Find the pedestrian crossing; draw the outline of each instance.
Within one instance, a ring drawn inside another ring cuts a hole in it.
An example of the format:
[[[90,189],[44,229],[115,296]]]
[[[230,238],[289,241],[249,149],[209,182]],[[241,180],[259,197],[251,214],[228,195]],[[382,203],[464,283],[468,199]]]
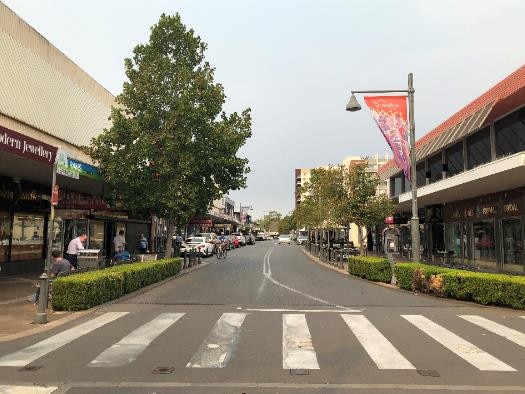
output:
[[[184,322],[191,323],[192,313],[161,313],[142,324],[131,323],[133,314],[128,312],[106,312],[74,327],[70,328],[16,351],[0,356],[0,367],[25,367],[45,356],[52,356],[78,339],[88,336],[96,336],[102,343],[94,354],[89,355],[89,350],[84,352],[89,359],[85,365],[95,368],[114,368],[123,367],[139,361],[140,356],[154,344],[161,342],[164,346],[178,347],[172,340],[162,342],[159,337],[163,334],[169,336],[171,330]],[[480,371],[515,372],[520,369],[525,371],[525,365],[514,365],[515,361],[502,360],[506,355],[493,355],[482,348],[496,339],[525,347],[525,333],[479,315],[457,315],[446,320],[448,324],[463,324],[488,340],[484,343],[473,343],[457,334],[458,327],[449,328],[424,315],[412,314],[396,316],[397,323],[405,322],[402,328],[410,338],[428,338],[450,356]],[[324,326],[324,330],[332,329],[339,334],[343,332],[343,336],[334,337],[334,341],[354,340],[378,370],[416,370],[422,359],[408,360],[415,355],[408,350],[406,344],[395,344],[400,339],[382,324],[377,325],[377,317],[366,316],[362,313],[345,313],[331,314],[340,327]],[[238,312],[223,314],[211,320],[214,324],[193,352],[184,365],[190,369],[227,368],[235,358],[236,353],[242,345],[243,329],[247,322],[256,317],[255,313]],[[325,367],[319,360],[318,353],[323,350],[316,347],[315,331],[310,330],[309,320],[320,314],[294,313],[282,313],[281,333],[270,333],[278,341],[283,343],[278,366],[285,370],[316,370]],[[119,335],[107,335],[114,343],[104,343],[104,332],[108,332],[117,323]],[[513,317],[512,324],[520,328],[523,324],[523,320]],[[253,331],[258,328],[254,322],[248,331]],[[493,352],[494,346],[488,346]],[[358,348],[352,347],[354,353]]]

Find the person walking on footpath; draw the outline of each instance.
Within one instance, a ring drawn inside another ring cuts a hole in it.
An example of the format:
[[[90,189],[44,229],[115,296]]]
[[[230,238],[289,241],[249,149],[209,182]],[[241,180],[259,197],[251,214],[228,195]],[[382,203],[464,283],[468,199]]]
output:
[[[144,234],[140,234],[140,237],[138,243],[138,248],[140,252],[141,253],[143,254],[148,252],[148,241]]]
[[[70,241],[67,250],[64,257],[70,262],[72,266],[76,269],[78,268],[77,264],[79,251],[85,249],[84,244],[83,244],[87,239],[87,235],[85,232],[81,232],[80,235]]]
[[[116,253],[117,252],[121,249],[119,248],[122,247],[122,249],[125,249],[126,241],[125,242],[124,231],[122,230],[120,230],[118,234],[118,235],[115,236],[113,241],[114,245],[114,249]]]

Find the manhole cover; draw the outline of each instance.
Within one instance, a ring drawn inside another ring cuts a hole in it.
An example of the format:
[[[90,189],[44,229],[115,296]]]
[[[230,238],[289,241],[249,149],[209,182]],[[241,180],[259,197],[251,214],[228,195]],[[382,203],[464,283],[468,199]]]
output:
[[[310,371],[311,370],[305,369],[290,369],[289,371],[290,375],[309,375]]]
[[[174,371],[174,367],[157,367],[151,372],[154,374],[170,374]]]
[[[417,372],[419,374],[422,376],[439,377],[440,377],[440,374],[435,370],[424,370],[418,369]]]
[[[42,368],[42,365],[36,365],[32,366],[26,366],[18,370],[21,371],[29,372],[38,370]]]

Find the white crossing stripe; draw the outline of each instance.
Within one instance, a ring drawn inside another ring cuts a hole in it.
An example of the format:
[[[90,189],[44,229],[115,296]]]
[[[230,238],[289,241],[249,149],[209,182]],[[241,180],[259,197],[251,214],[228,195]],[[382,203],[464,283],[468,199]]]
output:
[[[50,394],[59,388],[56,386],[50,386],[46,387],[38,386],[32,385],[34,386],[14,386],[0,385],[0,394]]]
[[[129,312],[107,312],[102,315],[92,319],[84,323],[50,337],[26,348],[19,351],[0,358],[0,366],[8,366],[21,367],[29,364],[39,358],[98,328],[119,318],[127,314]]]
[[[283,369],[319,369],[319,366],[306,319],[305,314],[283,314]]]
[[[216,323],[210,332],[208,336],[202,343],[187,365],[188,368],[221,368],[225,367],[231,358],[240,337],[240,330],[247,313],[224,313]]]
[[[401,315],[404,318],[442,345],[480,370],[485,371],[515,371],[515,369],[499,360],[486,352],[441,326],[421,315]]]
[[[98,355],[88,366],[97,367],[118,367],[127,365],[136,360],[139,354],[154,340],[167,329],[184,315],[184,313],[162,313],[154,319],[135,330],[123,338],[118,342]]]
[[[355,315],[341,314],[341,316],[366,351],[375,363],[379,369],[416,369],[372,324],[364,315]]]
[[[523,333],[505,326],[482,317],[477,315],[458,315],[459,317],[483,328],[507,339],[525,348],[525,334]]]

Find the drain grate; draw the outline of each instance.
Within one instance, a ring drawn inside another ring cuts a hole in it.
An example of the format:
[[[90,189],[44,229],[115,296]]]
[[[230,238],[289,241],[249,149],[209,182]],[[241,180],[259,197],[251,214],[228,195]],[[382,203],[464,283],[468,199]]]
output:
[[[440,377],[440,374],[435,370],[424,370],[418,369],[417,372],[419,375],[424,376],[436,377]]]
[[[21,371],[26,372],[30,372],[38,370],[42,368],[44,366],[40,365],[35,365],[31,366],[26,366],[18,370]]]
[[[174,371],[174,367],[156,367],[152,372],[152,374],[170,374]]]
[[[289,372],[290,375],[308,375],[310,374],[310,370],[306,369],[290,369]]]

